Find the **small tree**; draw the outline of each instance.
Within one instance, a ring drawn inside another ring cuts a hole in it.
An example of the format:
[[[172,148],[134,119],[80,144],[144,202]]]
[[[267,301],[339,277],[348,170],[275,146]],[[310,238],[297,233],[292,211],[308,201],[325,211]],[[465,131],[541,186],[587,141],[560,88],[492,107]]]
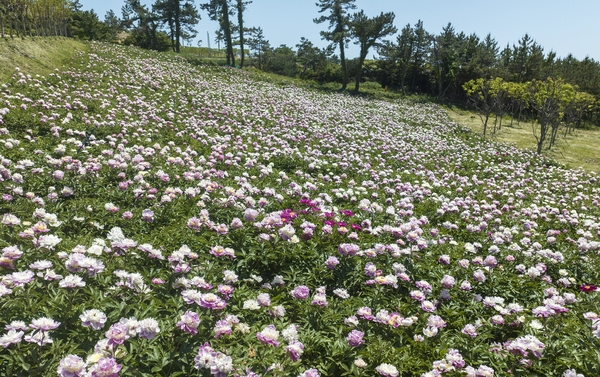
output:
[[[560,95],[562,84],[562,80],[557,80],[549,79],[545,81],[534,80],[527,85],[530,93],[530,99],[529,103],[531,107],[536,113],[538,125],[537,127],[534,122],[533,131],[534,137],[536,138],[537,146],[536,153],[541,154],[545,142],[547,142],[548,134],[553,127],[558,127],[561,116],[561,104]]]
[[[258,67],[261,71],[265,66],[266,58],[268,52],[271,51],[271,47],[269,41],[264,38],[264,34],[262,28],[258,27],[258,28],[249,29],[249,38],[247,39],[247,43],[251,51],[253,51],[255,56],[253,60],[256,60]]]
[[[267,55],[265,70],[274,73],[285,76],[294,77],[298,70],[296,62],[296,53],[289,47],[285,45],[281,45],[270,52]]]
[[[106,24],[99,20],[98,15],[92,10],[87,11],[80,11],[73,14],[72,23],[71,25],[73,37],[86,40],[107,40],[111,39],[111,35],[109,27]]]

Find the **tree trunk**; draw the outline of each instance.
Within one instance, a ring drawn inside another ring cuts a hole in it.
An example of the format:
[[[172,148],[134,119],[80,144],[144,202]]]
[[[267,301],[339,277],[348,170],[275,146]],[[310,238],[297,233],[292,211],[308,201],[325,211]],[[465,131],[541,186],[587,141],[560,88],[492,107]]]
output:
[[[244,48],[244,38],[243,15],[243,2],[242,0],[238,0],[237,3],[239,31],[240,54],[240,68],[243,68],[245,55]]]
[[[485,137],[486,135],[487,127],[490,114],[490,112],[487,112],[485,116],[485,119],[483,127],[483,136]]]
[[[23,39],[25,38],[27,31],[25,21],[25,14],[27,10],[27,8],[25,8],[21,13],[21,25],[22,33],[21,35]]]
[[[541,154],[542,152],[543,145],[546,139],[548,129],[548,125],[545,120],[541,120],[543,121],[540,121],[540,135],[538,138],[536,135],[537,143],[537,151],[536,149],[537,154]]]
[[[11,39],[13,39],[14,38],[13,33],[13,21],[12,17],[10,18],[9,19],[9,34]]]
[[[226,40],[227,48],[227,56],[228,54],[227,63],[228,65],[235,66],[235,57],[233,51],[231,32],[230,22],[229,17],[229,11],[228,7],[227,0],[222,0],[222,9],[223,23],[222,28],[224,32]]]
[[[4,18],[2,16],[2,12],[0,12],[0,29],[1,37],[4,38],[5,38],[4,25]]]
[[[403,95],[406,95],[405,84],[405,79],[407,74],[408,68],[408,64],[404,64],[402,71],[401,83],[401,87]]]
[[[340,60],[342,68],[343,76],[342,82],[342,86],[341,90],[346,90],[347,85],[348,81],[348,75],[346,62],[344,46],[344,39],[342,38],[339,43],[340,51]]]
[[[180,53],[181,28],[180,11],[180,2],[181,1],[177,0],[173,2],[176,4],[174,11],[175,11],[174,17],[175,27],[175,41],[176,53]]]
[[[355,87],[354,91],[358,94],[360,83],[360,82],[362,75],[362,67],[366,58],[366,50],[364,54],[363,55],[363,51],[361,51],[359,59],[359,62],[355,76]]]

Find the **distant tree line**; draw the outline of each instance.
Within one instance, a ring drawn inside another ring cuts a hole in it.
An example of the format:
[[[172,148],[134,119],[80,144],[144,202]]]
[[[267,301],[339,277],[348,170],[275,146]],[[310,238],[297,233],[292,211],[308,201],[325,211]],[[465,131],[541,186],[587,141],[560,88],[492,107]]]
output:
[[[2,0],[0,3],[0,34],[2,38],[26,37],[39,36],[68,36],[68,25],[70,21],[71,11],[71,2],[66,0]]]
[[[394,14],[390,12],[368,17],[362,10],[356,11],[355,0],[317,0],[314,23],[326,25],[320,36],[330,44],[322,49],[303,37],[293,48],[285,45],[272,47],[260,27],[248,27],[244,22],[244,13],[252,1],[242,0],[207,0],[198,7],[220,26],[214,34],[217,45],[224,44],[225,64],[235,66],[251,65],[261,70],[323,83],[338,82],[345,91],[349,82],[354,82],[354,90],[358,91],[361,83],[367,81],[376,82],[384,88],[407,94],[427,95],[442,101],[467,104],[480,111],[486,134],[490,116],[495,117],[491,133],[501,127],[503,116],[509,114],[519,121],[524,117],[536,119],[539,124],[538,149],[555,144],[559,124],[568,132],[586,120],[600,125],[600,115],[597,104],[600,97],[600,63],[587,57],[580,61],[571,55],[559,59],[553,51],[547,52],[527,33],[515,44],[501,48],[490,34],[483,37],[456,31],[450,23],[437,35],[426,31],[422,21],[406,25],[399,31],[394,25]],[[3,37],[65,35],[88,40],[116,41],[149,49],[180,51],[184,41],[190,41],[196,37],[195,26],[201,18],[193,0],[155,0],[149,8],[138,0],[124,0],[120,18],[111,9],[102,21],[93,10],[83,11],[78,0],[1,0],[0,5],[0,31]],[[358,58],[347,59],[346,50],[351,42],[360,46]],[[377,57],[367,59],[370,53]],[[392,40],[384,39],[396,35]]]

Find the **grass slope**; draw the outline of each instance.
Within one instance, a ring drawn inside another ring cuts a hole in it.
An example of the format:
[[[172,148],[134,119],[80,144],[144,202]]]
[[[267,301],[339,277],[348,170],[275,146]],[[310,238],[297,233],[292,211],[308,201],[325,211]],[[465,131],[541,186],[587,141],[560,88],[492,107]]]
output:
[[[45,37],[47,38],[5,39],[0,39],[0,83],[6,82],[15,71],[17,67],[29,74],[34,74],[45,75],[51,72],[56,68],[64,66],[75,52],[80,51],[87,50],[88,46],[81,42],[72,39],[60,37]]]

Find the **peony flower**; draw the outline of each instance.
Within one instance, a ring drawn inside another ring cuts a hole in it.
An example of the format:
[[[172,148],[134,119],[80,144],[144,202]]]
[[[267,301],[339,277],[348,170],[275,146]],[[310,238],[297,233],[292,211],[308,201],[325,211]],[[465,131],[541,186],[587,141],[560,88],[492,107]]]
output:
[[[274,325],[269,325],[262,330],[262,331],[257,333],[257,336],[258,340],[265,344],[276,346],[280,345],[278,339],[279,335],[279,331],[277,331]]]
[[[200,346],[197,356],[194,359],[194,367],[197,369],[205,368],[209,368],[217,354],[207,341],[204,345]]]
[[[310,291],[308,287],[304,286],[296,286],[291,292],[290,290],[290,295],[296,299],[306,299],[310,295]]]
[[[225,320],[221,320],[217,321],[214,328],[215,338],[218,339],[222,336],[225,335],[230,335],[232,332],[232,325],[229,321]]]
[[[156,337],[160,330],[158,323],[154,318],[147,318],[137,322],[137,332],[141,338],[148,339],[152,339]]]
[[[285,346],[285,350],[288,354],[291,360],[294,362],[298,361],[299,359],[302,355],[304,351],[304,346],[301,342],[295,341],[291,343],[286,347]]]
[[[17,344],[21,342],[23,337],[24,333],[23,331],[18,331],[15,329],[10,329],[7,333],[1,336],[0,337],[0,345],[4,348],[6,348],[12,344]]]
[[[298,377],[320,377],[320,374],[317,369],[311,368],[298,375]]]
[[[349,345],[353,347],[357,347],[364,343],[364,333],[360,331],[356,330],[352,330],[348,335],[346,339]]]
[[[478,335],[475,326],[471,324],[468,324],[460,331],[464,334],[468,335],[472,337],[476,337]]]
[[[397,377],[399,374],[399,370],[398,372],[397,368],[390,364],[384,363],[383,363],[376,367],[376,371],[381,375],[385,377]]]
[[[589,292],[593,292],[597,290],[598,289],[597,286],[589,284],[582,284],[580,287],[580,291],[588,293]]]
[[[334,256],[329,256],[327,260],[325,261],[325,265],[330,269],[335,269],[335,268],[339,263],[339,259]]]
[[[84,280],[80,276],[71,274],[65,277],[61,280],[60,279],[59,286],[62,288],[71,288],[84,287],[86,284]]]
[[[86,375],[86,364],[82,358],[78,356],[70,354],[61,360],[57,369],[57,373],[62,377],[78,377]]]
[[[87,310],[80,315],[80,318],[82,322],[82,326],[86,327],[90,327],[94,330],[101,330],[104,326],[107,320],[106,314],[99,310],[95,309]]]
[[[124,324],[120,323],[114,323],[105,334],[109,341],[109,345],[118,345],[123,344],[125,340],[129,339],[128,328]]]
[[[118,377],[118,372],[123,368],[114,358],[110,357],[104,357],[99,359],[97,363],[92,366],[89,371],[91,377]]]
[[[43,331],[47,331],[55,329],[60,325],[60,322],[54,321],[53,319],[45,317],[43,317],[36,319],[32,320],[30,324],[29,325],[30,328]]]
[[[190,311],[186,311],[180,318],[176,325],[179,329],[183,331],[193,335],[197,334],[198,330],[197,329],[200,323],[200,319],[197,313]]]

